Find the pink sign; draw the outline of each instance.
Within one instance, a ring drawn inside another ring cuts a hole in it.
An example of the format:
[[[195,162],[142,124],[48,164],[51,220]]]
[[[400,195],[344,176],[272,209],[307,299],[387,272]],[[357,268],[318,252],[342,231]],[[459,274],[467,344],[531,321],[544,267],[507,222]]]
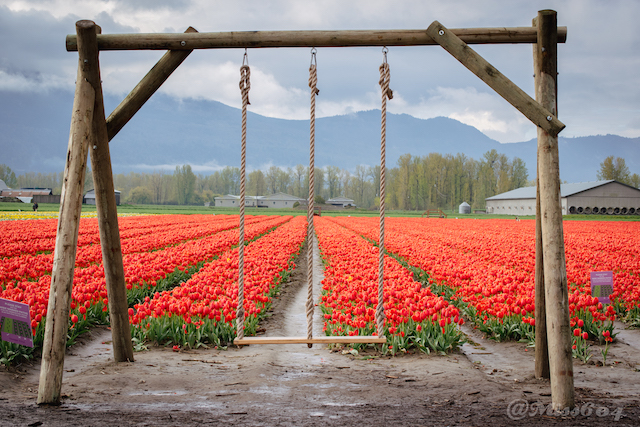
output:
[[[613,292],[613,275],[612,271],[605,271],[603,272],[591,272],[591,288],[592,296],[597,297],[599,301],[604,304],[608,304],[611,302],[609,297]]]
[[[33,340],[29,308],[28,304],[13,301],[0,298],[0,328],[2,340],[29,347],[33,347]]]

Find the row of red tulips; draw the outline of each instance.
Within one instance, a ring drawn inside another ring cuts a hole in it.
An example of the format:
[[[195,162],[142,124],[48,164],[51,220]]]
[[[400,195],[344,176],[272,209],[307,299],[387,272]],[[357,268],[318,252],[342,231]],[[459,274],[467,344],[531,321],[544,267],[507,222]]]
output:
[[[125,269],[125,281],[130,294],[134,293],[143,298],[145,294],[154,294],[156,283],[173,275],[178,275],[178,281],[189,277],[182,273],[214,258],[221,253],[237,244],[239,235],[237,228],[216,233],[212,235],[152,252],[134,253],[122,256]],[[87,320],[87,311],[100,315],[107,310],[108,301],[102,264],[93,264],[86,268],[76,268],[74,272],[74,281],[71,305],[72,328],[78,320]],[[10,281],[0,283],[0,297],[29,304],[34,331],[34,335],[38,335],[35,329],[43,327],[43,320],[46,316],[51,275],[45,275],[35,280]],[[249,217],[245,229],[245,239],[251,240],[288,221],[291,217],[270,216],[272,217]],[[211,229],[215,232],[217,228],[214,222]]]
[[[0,249],[0,259],[8,257],[45,252],[54,252],[58,219],[34,219],[11,222],[5,221],[0,222],[0,233],[2,233],[2,245]],[[131,240],[136,241],[145,235],[160,233],[181,233],[188,230],[201,228],[204,224],[209,224],[233,218],[227,215],[165,215],[167,216],[155,215],[151,216],[136,216],[119,218],[119,224],[120,236],[123,241],[123,250],[126,241]],[[78,235],[78,248],[94,244],[99,244],[98,223],[95,219],[81,219]],[[237,224],[237,217],[234,222]]]
[[[534,321],[535,253],[535,221],[483,220],[456,220],[389,218],[387,222],[386,248],[410,265],[427,273],[429,282],[461,306],[480,328],[497,338],[532,338]],[[612,329],[612,321],[615,316],[614,306],[623,307],[627,310],[638,309],[640,282],[637,250],[635,256],[632,243],[640,228],[637,223],[565,222],[564,230],[570,293],[569,299],[572,324],[582,319],[591,338],[601,340],[603,331]],[[603,306],[590,292],[589,271],[613,270],[615,274],[614,292],[612,296],[617,302],[611,306]],[[335,222],[349,228],[373,241],[378,240],[377,221],[369,218],[336,218]]]
[[[180,216],[173,219],[171,224],[167,224],[167,220],[155,220],[160,216],[148,217],[152,220],[144,221],[141,216],[136,219],[141,227],[132,227],[132,221],[124,221],[121,238],[123,255],[160,249],[192,240],[213,235],[221,231],[237,227],[238,219],[229,216],[217,217],[202,214],[200,223],[194,222],[195,219],[187,217],[188,221],[182,228]],[[25,280],[36,279],[51,272],[54,256],[52,252],[33,254],[30,249],[37,245],[38,239],[34,239],[35,245],[28,242],[21,242],[22,252],[17,256],[0,258],[0,283],[5,283],[15,280]],[[76,257],[76,267],[84,267],[99,264],[102,259],[98,233],[96,229],[93,235],[86,234],[86,240],[92,242],[82,247],[79,242]],[[267,217],[249,217],[247,223],[262,221]],[[23,222],[30,222],[32,227],[36,225],[32,222],[37,220],[10,222],[24,228]],[[149,226],[150,221],[153,225]]]
[[[324,329],[330,335],[376,335],[375,311],[378,301],[378,249],[352,231],[338,225],[327,218],[319,218],[316,223],[317,236],[326,266],[323,283],[323,292],[321,306],[325,318]],[[415,346],[425,352],[435,351],[444,352],[454,349],[461,344],[462,336],[457,327],[458,323],[463,323],[457,308],[450,304],[441,296],[434,295],[429,288],[414,280],[410,272],[391,257],[384,256],[384,296],[385,328],[391,352],[404,351]]]
[[[178,346],[196,347],[207,344],[224,345],[233,340],[235,333],[236,313],[238,302],[238,248],[223,253],[218,259],[206,264],[186,282],[170,291],[160,292],[129,310],[133,336],[140,341],[152,341],[162,344],[172,343]],[[306,218],[298,216],[256,241],[247,245],[244,252],[244,263],[245,267],[244,286],[245,334],[250,335],[255,333],[258,321],[271,304],[271,297],[295,267],[294,260],[301,247],[306,235]]]

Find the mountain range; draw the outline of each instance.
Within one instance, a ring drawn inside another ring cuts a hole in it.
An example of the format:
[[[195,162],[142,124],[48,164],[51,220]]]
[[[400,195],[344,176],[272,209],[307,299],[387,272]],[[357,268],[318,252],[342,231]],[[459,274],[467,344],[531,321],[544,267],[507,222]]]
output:
[[[114,173],[149,172],[162,169],[171,173],[176,165],[190,164],[195,172],[207,174],[225,166],[240,166],[240,110],[215,101],[195,100],[179,100],[157,93],[110,143]],[[0,95],[0,163],[8,165],[18,174],[26,172],[57,172],[62,171],[67,148],[73,93],[59,91],[27,94],[2,91]],[[433,152],[456,154],[461,153],[478,161],[487,151],[495,149],[511,158],[518,156],[525,161],[531,179],[535,178],[536,140],[502,144],[488,137],[477,129],[450,118],[440,117],[423,120],[404,114],[389,114],[387,120],[387,167],[394,167],[401,154],[424,155]],[[331,165],[353,170],[357,164],[374,165],[380,162],[380,110],[316,119],[316,167]],[[272,165],[287,167],[309,163],[309,122],[305,120],[288,120],[265,117],[248,112],[247,167],[254,169],[265,169]],[[602,161],[609,155],[624,158],[631,173],[640,173],[640,138],[627,138],[614,135],[596,135],[576,138],[559,138],[561,180],[569,182],[594,181]],[[106,95],[105,100],[106,111],[112,111],[120,100]]]

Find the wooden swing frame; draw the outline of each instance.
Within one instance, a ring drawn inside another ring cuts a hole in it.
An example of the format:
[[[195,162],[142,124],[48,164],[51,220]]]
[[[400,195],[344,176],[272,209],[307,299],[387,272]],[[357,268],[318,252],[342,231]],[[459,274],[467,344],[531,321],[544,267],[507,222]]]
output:
[[[532,27],[449,29],[434,21],[427,30],[339,31],[274,31],[199,33],[191,27],[182,34],[124,34],[102,35],[100,27],[90,20],[76,22],[76,35],[66,36],[67,51],[79,51],[78,72],[62,191],[37,401],[39,405],[60,403],[64,358],[84,182],[88,151],[91,160],[113,340],[115,362],[133,361],[133,351],[128,320],[125,284],[109,147],[109,142],[135,114],[194,49],[299,47],[410,46],[440,45],[538,126],[538,142],[536,239],[536,377],[550,377],[553,407],[557,409],[574,406],[573,370],[568,305],[568,296],[559,187],[558,133],[565,127],[557,118],[557,44],[566,42],[567,28],[557,26],[557,12],[543,9],[534,20]],[[112,113],[105,118],[98,52],[108,50],[168,50],[160,60]],[[532,44],[534,48],[534,71],[537,101],[531,98],[468,46],[472,44],[506,44]],[[294,341],[312,343],[358,342],[358,337],[282,338],[261,337],[264,343],[280,344]],[[552,322],[552,333],[547,335],[545,321]]]

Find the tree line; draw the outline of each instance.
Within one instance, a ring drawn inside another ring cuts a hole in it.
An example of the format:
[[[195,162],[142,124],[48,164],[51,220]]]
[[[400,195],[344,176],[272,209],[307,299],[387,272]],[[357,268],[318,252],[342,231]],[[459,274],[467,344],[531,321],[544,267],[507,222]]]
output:
[[[629,169],[626,164],[624,158],[611,156],[608,156],[600,165],[600,169],[597,174],[598,180],[614,180],[631,186],[636,188],[640,188],[640,176],[636,173],[631,174]]]
[[[467,202],[475,209],[483,209],[487,197],[525,186],[535,185],[535,181],[530,181],[525,163],[518,156],[511,159],[494,149],[485,153],[480,160],[476,160],[461,153],[456,155],[433,153],[424,156],[404,155],[400,157],[395,167],[388,167],[386,175],[386,204],[389,209],[420,210],[439,208],[455,210],[460,203]],[[208,202],[213,204],[215,197],[228,194],[240,195],[240,168],[228,166],[208,175],[194,173],[190,165],[181,165],[170,173],[163,170],[146,173],[114,174],[114,187],[121,191],[121,199],[124,203],[139,204],[160,204],[201,205]],[[320,202],[332,198],[342,196],[353,199],[358,207],[373,209],[379,206],[380,166],[357,165],[352,171],[334,166],[316,168],[314,176],[315,192]],[[294,167],[284,168],[273,166],[265,170],[253,170],[246,175],[246,194],[252,196],[263,196],[280,192],[307,199],[309,190],[309,167],[299,164]],[[63,172],[46,174],[29,172],[18,176],[6,165],[0,165],[0,176],[10,188],[42,187],[52,188],[55,194],[60,194],[63,178]],[[640,189],[640,177],[636,174],[630,174],[623,159],[610,156],[601,165],[597,179],[614,179]],[[85,181],[85,192],[93,188],[92,174],[88,169]]]
[[[420,210],[435,208],[455,209],[464,200],[476,208],[483,208],[485,198],[502,192],[529,185],[527,169],[523,161],[517,157],[512,160],[494,150],[485,153],[481,160],[475,160],[460,154],[454,156],[434,153],[424,156],[403,155],[399,160],[396,167],[388,168],[386,176],[387,206],[391,209]],[[142,173],[116,174],[114,178],[115,187],[122,192],[121,197],[127,202],[137,204],[189,204],[200,205],[206,202],[213,203],[215,197],[228,194],[240,195],[240,168],[228,166],[209,175],[195,174],[190,165],[177,166],[172,174],[160,170],[149,174]],[[319,203],[331,198],[342,196],[353,199],[357,206],[374,210],[379,204],[380,166],[357,165],[352,171],[334,166],[316,168],[314,174],[315,190]],[[294,167],[283,168],[273,165],[266,170],[253,170],[246,175],[246,194],[250,196],[263,196],[280,192],[307,199],[309,191],[309,167],[299,164]]]

